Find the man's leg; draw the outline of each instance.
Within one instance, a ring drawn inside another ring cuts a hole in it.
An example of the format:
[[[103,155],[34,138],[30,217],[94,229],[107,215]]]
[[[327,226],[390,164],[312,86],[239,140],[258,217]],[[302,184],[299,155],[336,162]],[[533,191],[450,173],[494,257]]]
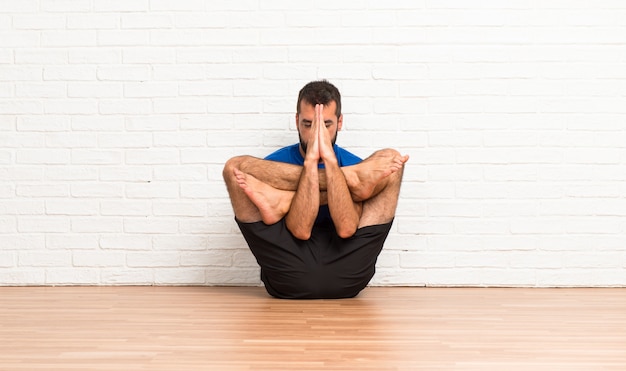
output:
[[[238,163],[246,156],[232,158],[226,164],[223,171],[223,175],[227,188],[236,218],[240,221],[246,223],[261,221],[267,224],[273,224],[280,220],[288,212],[293,196],[295,192],[277,189],[259,180],[252,175],[243,172],[237,168]]]
[[[400,169],[406,160],[406,156],[400,156],[398,152],[394,150],[385,149],[376,152],[359,164],[350,166],[341,167],[354,201],[362,201],[379,192],[382,188],[378,184],[381,179]],[[238,169],[245,173],[253,176],[262,182],[280,190],[296,191],[303,167],[298,165],[266,160],[246,155],[232,157],[226,164],[223,173],[225,179],[233,175],[233,169]],[[319,173],[320,191],[327,191],[325,170],[320,168]]]
[[[385,178],[394,173],[402,170],[409,157],[407,154],[403,156],[396,150],[387,148],[375,152],[359,164],[341,168],[344,174],[353,199],[356,201],[365,201],[375,196],[383,190],[387,185]]]
[[[363,210],[358,228],[375,225],[388,223],[392,221],[395,215],[400,189],[403,172],[403,165],[408,160],[408,156],[401,156],[396,150],[390,149],[385,149],[375,153],[371,158],[380,156],[384,158],[401,158],[402,165],[391,173],[380,180],[373,189],[371,197],[363,202]],[[368,164],[367,160],[362,163]]]

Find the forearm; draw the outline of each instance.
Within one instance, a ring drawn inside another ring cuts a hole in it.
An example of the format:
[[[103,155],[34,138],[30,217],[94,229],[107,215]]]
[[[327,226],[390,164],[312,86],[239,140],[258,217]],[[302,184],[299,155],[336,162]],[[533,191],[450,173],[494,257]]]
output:
[[[289,231],[296,237],[303,240],[309,239],[316,218],[319,211],[320,200],[319,181],[317,163],[313,162],[309,162],[303,167],[297,188],[288,213],[285,218],[286,225]]]
[[[326,169],[327,189],[327,200],[330,214],[336,229],[339,236],[346,238],[352,236],[358,227],[362,210],[362,204],[359,202],[354,202],[342,171],[334,161],[330,163],[326,162],[325,165]]]
[[[296,191],[301,177],[303,166],[275,161],[266,160],[249,156],[241,156],[237,167],[245,173],[250,174],[261,181],[278,189],[290,191]],[[325,191],[327,190],[325,169],[319,169],[318,174],[319,191]],[[352,165],[344,169],[353,169]],[[346,171],[346,176],[349,175]]]

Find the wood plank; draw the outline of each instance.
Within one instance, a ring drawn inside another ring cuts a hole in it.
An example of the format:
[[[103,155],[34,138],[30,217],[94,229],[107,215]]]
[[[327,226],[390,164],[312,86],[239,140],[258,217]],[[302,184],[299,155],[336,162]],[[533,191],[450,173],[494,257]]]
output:
[[[339,300],[292,301],[269,298],[261,287],[1,287],[0,295],[0,370],[405,370],[428,369],[497,370],[626,370],[626,289],[435,288],[369,287],[358,298]]]

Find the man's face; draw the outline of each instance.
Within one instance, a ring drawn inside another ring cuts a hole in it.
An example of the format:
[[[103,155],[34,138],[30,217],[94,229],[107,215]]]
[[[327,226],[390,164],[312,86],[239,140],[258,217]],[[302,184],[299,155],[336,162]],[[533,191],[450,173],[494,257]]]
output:
[[[314,132],[312,129],[312,124],[315,117],[315,106],[303,100],[300,103],[300,113],[296,115],[296,124],[299,135],[300,147],[303,157],[306,152],[308,144],[313,139]],[[335,144],[337,137],[337,132],[341,130],[343,115],[338,118],[335,114],[336,112],[336,101],[332,101],[323,108],[323,119],[332,139],[332,144]]]

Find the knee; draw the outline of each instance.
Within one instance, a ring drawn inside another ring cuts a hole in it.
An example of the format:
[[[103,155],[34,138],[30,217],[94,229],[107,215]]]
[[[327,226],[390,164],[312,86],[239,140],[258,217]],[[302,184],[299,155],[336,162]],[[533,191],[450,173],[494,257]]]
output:
[[[238,156],[231,158],[227,160],[224,166],[222,174],[224,179],[229,179],[234,175],[233,170],[236,169],[240,169],[242,164],[248,156],[243,155],[245,156]]]
[[[375,152],[376,154],[381,155],[388,157],[402,156],[398,150],[391,148],[385,148]]]

